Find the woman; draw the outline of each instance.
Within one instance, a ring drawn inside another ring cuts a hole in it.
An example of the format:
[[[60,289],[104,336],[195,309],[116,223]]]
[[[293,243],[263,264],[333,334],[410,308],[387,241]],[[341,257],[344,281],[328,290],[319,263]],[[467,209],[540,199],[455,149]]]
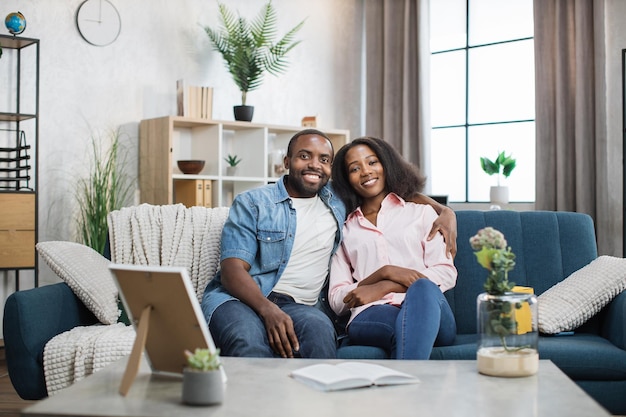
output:
[[[423,189],[425,177],[386,142],[375,138],[364,137],[356,139],[340,149],[336,155],[332,170],[333,187],[346,205],[349,214],[343,229],[344,236],[341,247],[333,257],[331,265],[329,293],[330,305],[337,314],[351,313],[347,328],[348,335],[354,344],[377,346],[387,350],[393,359],[428,359],[434,345],[444,345],[453,343],[456,332],[454,317],[443,292],[455,286],[457,273],[452,260],[446,256],[446,247],[442,236],[438,235],[430,240],[426,239],[437,215],[432,207],[407,201]]]

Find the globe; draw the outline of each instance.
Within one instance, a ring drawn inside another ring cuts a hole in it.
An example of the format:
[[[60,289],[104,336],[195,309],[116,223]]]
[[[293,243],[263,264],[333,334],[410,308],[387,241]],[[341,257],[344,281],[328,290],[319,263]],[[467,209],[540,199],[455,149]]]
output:
[[[26,20],[23,14],[19,12],[14,12],[7,15],[5,19],[5,24],[8,30],[11,34],[16,35],[20,34],[25,31],[26,25]]]

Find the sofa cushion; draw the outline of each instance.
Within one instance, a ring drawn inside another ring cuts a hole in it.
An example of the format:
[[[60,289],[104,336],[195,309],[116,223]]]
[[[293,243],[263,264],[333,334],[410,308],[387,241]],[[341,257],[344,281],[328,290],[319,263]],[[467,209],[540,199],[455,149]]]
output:
[[[626,259],[607,256],[600,256],[589,264],[573,273],[569,277],[553,286],[538,297],[538,326],[540,331],[547,334],[554,334],[575,329],[584,323],[590,318],[596,314],[616,296],[626,288]]]
[[[88,246],[68,241],[50,241],[48,242],[40,242],[35,246],[42,258],[61,279],[66,282],[76,295],[95,316],[104,324],[115,324],[120,314],[117,301],[118,292],[111,273],[108,267],[110,261]]]

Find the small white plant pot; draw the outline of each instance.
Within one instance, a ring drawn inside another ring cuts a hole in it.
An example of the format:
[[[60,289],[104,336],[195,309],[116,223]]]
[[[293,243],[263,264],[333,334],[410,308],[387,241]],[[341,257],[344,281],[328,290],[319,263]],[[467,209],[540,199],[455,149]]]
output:
[[[497,205],[504,205],[509,203],[509,190],[508,186],[492,186],[490,189],[490,203]]]
[[[230,177],[235,176],[236,176],[237,171],[237,167],[235,166],[227,166],[226,169],[226,175]]]
[[[182,396],[182,402],[187,405],[200,406],[214,405],[221,404],[223,401],[225,386],[221,370],[203,372],[186,368],[183,371]]]

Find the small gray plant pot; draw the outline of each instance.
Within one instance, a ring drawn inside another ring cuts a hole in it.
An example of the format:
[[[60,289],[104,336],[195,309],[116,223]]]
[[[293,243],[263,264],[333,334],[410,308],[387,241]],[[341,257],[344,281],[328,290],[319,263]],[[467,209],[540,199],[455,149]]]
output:
[[[183,371],[182,396],[182,402],[187,405],[200,406],[214,405],[221,404],[223,401],[225,387],[221,370],[203,372],[186,368]]]

